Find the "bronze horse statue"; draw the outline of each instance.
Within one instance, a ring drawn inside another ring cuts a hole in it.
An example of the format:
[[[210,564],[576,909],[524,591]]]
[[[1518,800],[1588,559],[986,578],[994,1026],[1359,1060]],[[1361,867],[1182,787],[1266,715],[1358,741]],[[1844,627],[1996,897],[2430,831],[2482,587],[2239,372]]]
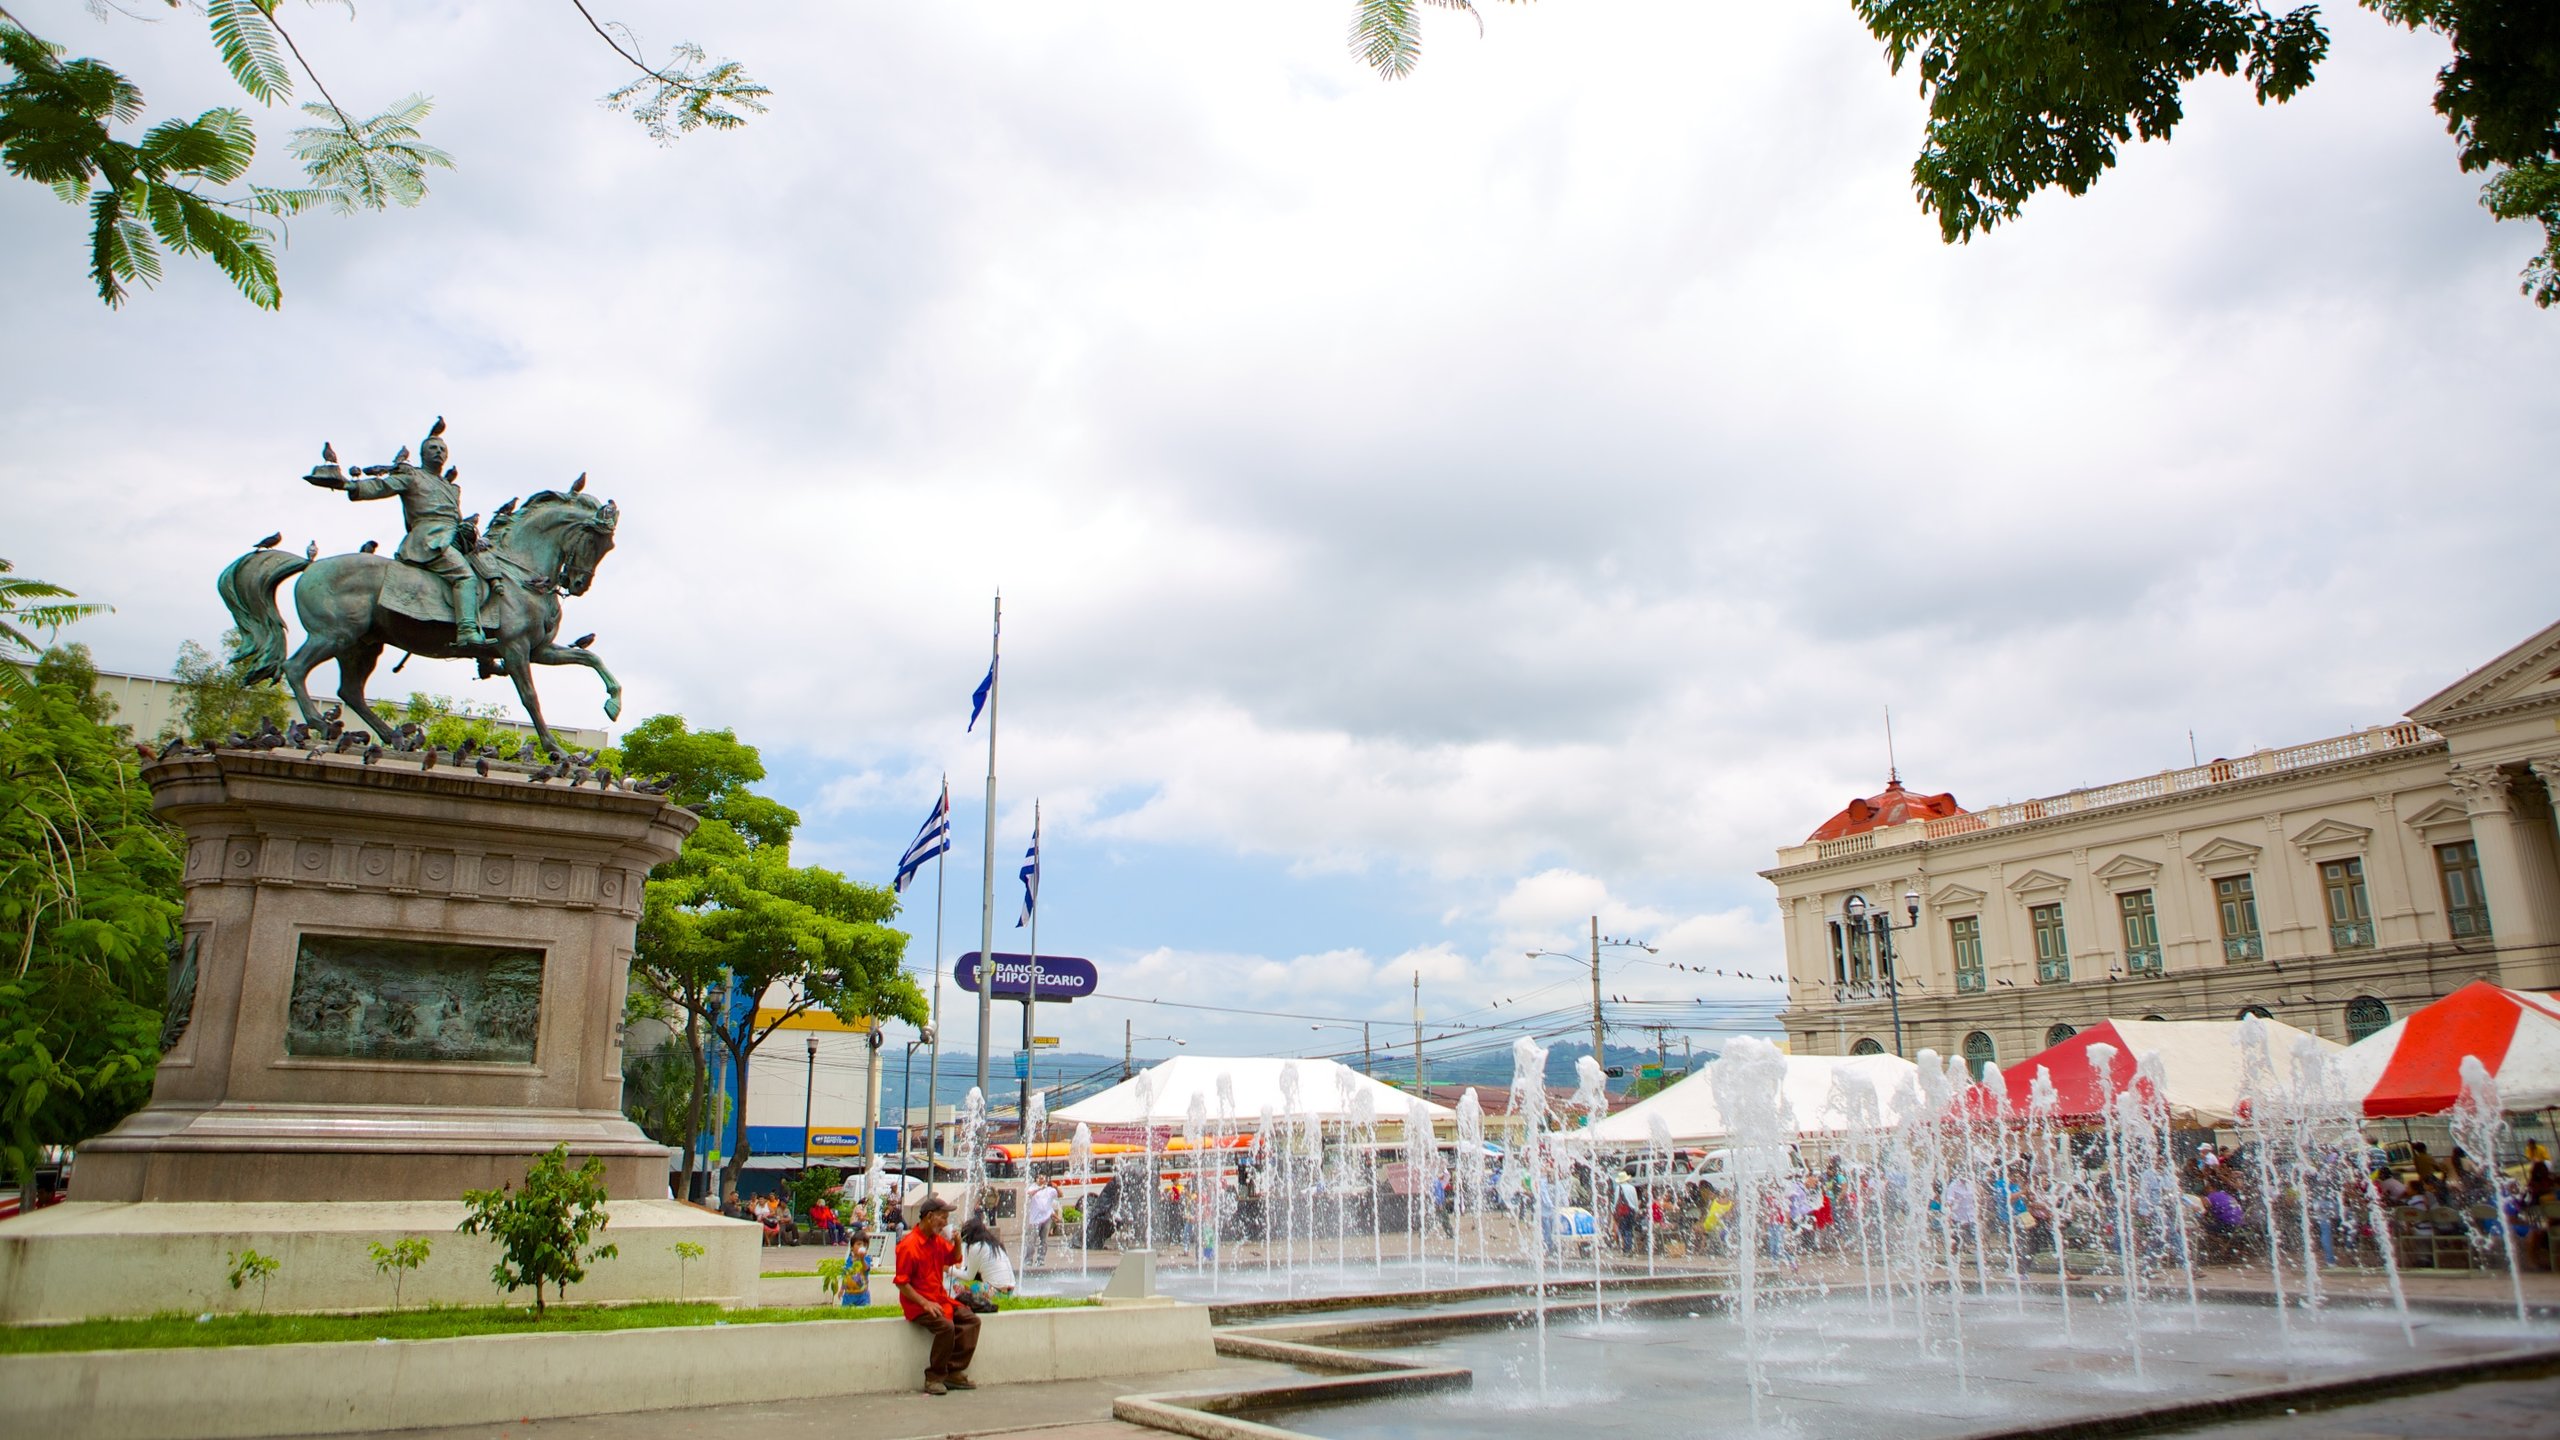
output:
[[[242,638],[231,658],[249,682],[280,680],[289,688],[305,721],[317,727],[324,722],[305,683],[310,670],[328,660],[338,664],[338,698],[378,737],[389,739],[395,730],[368,706],[364,687],[386,646],[433,658],[468,658],[511,679],[544,751],[556,757],[562,753],[543,717],[530,670],[534,665],[583,665],[595,671],[607,687],[606,716],[619,717],[622,688],[600,657],[586,648],[555,643],[563,612],[559,594],[584,595],[614,539],[619,509],[583,493],[544,490],[497,518],[470,558],[491,589],[479,612],[489,643],[467,647],[457,642],[452,596],[446,582],[429,571],[386,555],[358,552],[314,559],[273,548],[254,549],[225,568],[216,584]],[[307,638],[290,656],[274,591],[284,580],[299,574],[293,602]]]

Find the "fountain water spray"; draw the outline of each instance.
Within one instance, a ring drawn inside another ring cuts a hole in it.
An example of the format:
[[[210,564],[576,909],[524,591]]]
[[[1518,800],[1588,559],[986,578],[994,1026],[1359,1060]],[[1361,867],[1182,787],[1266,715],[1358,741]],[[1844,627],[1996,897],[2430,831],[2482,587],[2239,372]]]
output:
[[[2039,1065],[2030,1086],[2027,1137],[2029,1194],[2045,1209],[2044,1225],[2050,1230],[2056,1265],[2057,1288],[2066,1340],[2072,1335],[2072,1307],[2064,1225],[2074,1187],[2068,1134],[2059,1121],[2059,1092],[2047,1067]]]
[[[1520,1138],[1517,1150],[1507,1160],[1507,1167],[1526,1176],[1526,1207],[1533,1222],[1529,1244],[1534,1266],[1537,1373],[1540,1400],[1547,1399],[1548,1381],[1546,1256],[1554,1238],[1548,1203],[1543,1151],[1547,1114],[1546,1071],[1549,1051],[1524,1036],[1513,1043],[1513,1075],[1508,1110],[1518,1120]]]
[[[1593,1323],[1597,1329],[1604,1319],[1604,1296],[1603,1291],[1606,1200],[1608,1178],[1602,1166],[1598,1127],[1607,1115],[1606,1071],[1596,1058],[1586,1055],[1576,1058],[1577,1085],[1573,1104],[1584,1113],[1582,1133],[1590,1186],[1592,1227]]]
[[[1453,1258],[1459,1253],[1458,1245],[1467,1212],[1472,1208],[1478,1265],[1486,1263],[1485,1194],[1485,1164],[1482,1109],[1475,1088],[1469,1087],[1462,1094],[1456,1110],[1457,1151],[1454,1168]]]
[[[1143,1126],[1141,1185],[1134,1187],[1141,1217],[1143,1247],[1151,1253],[1155,1246],[1153,1221],[1159,1205],[1160,1177],[1155,1148],[1154,1103],[1160,1081],[1155,1071],[1151,1069],[1136,1077],[1134,1084]]]
[[[1787,1070],[1786,1056],[1765,1041],[1744,1035],[1733,1040],[1710,1066],[1710,1087],[1729,1132],[1729,1173],[1735,1189],[1737,1315],[1743,1330],[1747,1381],[1754,1427],[1760,1423],[1761,1400],[1767,1385],[1759,1313],[1758,1238],[1753,1232],[1774,1193],[1775,1183],[1789,1165],[1788,1152],[1796,1130],[1782,1089]]]
[[[1091,1183],[1093,1171],[1092,1137],[1089,1126],[1079,1121],[1074,1130],[1070,1144],[1070,1173],[1079,1202],[1079,1222],[1076,1227],[1075,1240],[1079,1258],[1079,1278],[1089,1275],[1089,1246],[1087,1242],[1094,1191]]]
[[[1207,1228],[1202,1206],[1202,1193],[1206,1187],[1206,1098],[1195,1089],[1189,1099],[1182,1132],[1185,1144],[1194,1154],[1194,1175],[1190,1223],[1193,1230],[1194,1268],[1207,1268]]]
[[[961,1115],[961,1138],[964,1168],[962,1216],[974,1215],[985,1200],[981,1191],[985,1181],[985,1141],[986,1119],[984,1094],[976,1087],[972,1087],[964,1099]]]
[[[2291,1333],[2281,1245],[2281,1232],[2276,1212],[2279,1193],[2274,1178],[2273,1153],[2282,1128],[2272,1121],[2272,1112],[2281,1109],[2264,1022],[2255,1014],[2243,1016],[2237,1032],[2242,1058],[2241,1094],[2247,1114],[2241,1117],[2244,1128],[2257,1134],[2256,1159],[2268,1246],[2268,1267],[2281,1336],[2289,1343]]]
[[[2457,1145],[2467,1153],[2473,1166],[2490,1183],[2492,1220],[2503,1242],[2518,1323],[2526,1323],[2528,1316],[2511,1224],[2507,1212],[2506,1180],[2499,1162],[2500,1141],[2506,1129],[2498,1086],[2484,1064],[2476,1056],[2464,1055],[2460,1063],[2461,1089],[2451,1121]]]
[[[1656,1276],[1656,1215],[1660,1207],[1660,1192],[1666,1179],[1673,1147],[1673,1138],[1667,1121],[1658,1110],[1650,1114],[1648,1123],[1650,1181],[1645,1210],[1648,1279]]]
[[[1423,1243],[1428,1211],[1432,1209],[1430,1194],[1436,1158],[1430,1119],[1423,1101],[1417,1097],[1409,1099],[1404,1120],[1404,1136],[1407,1174],[1410,1196],[1407,1206],[1409,1217],[1409,1252],[1416,1266],[1415,1284],[1427,1288],[1428,1262]]]
[[[2128,1342],[2136,1376],[2143,1377],[2145,1362],[2141,1336],[2141,1278],[2134,1261],[2137,1214],[2128,1182],[2124,1135],[2127,1123],[2139,1124],[2139,1098],[2130,1092],[2116,1093],[2111,1069],[2119,1051],[2115,1046],[2101,1042],[2090,1045],[2085,1053],[2092,1072],[2103,1113],[2108,1179],[2127,1322]]]
[[[1038,1252],[1032,1232],[1031,1195],[1036,1186],[1037,1159],[1046,1124],[1045,1091],[1035,1090],[1031,1094],[1023,1128],[1022,1162],[1017,1208],[1021,1228],[1018,1237],[1022,1252],[1024,1273],[1027,1278],[1032,1256]]]
[[[1236,1154],[1231,1147],[1235,1116],[1235,1088],[1231,1073],[1222,1071],[1215,1077],[1214,1086],[1218,1112],[1215,1136],[1220,1157],[1219,1181],[1208,1188],[1208,1208],[1209,1250],[1212,1268],[1213,1293],[1217,1292],[1222,1275],[1223,1261],[1218,1244],[1219,1238],[1231,1232],[1241,1234],[1223,1203],[1225,1189],[1224,1176],[1227,1161]],[[1239,1183],[1236,1188],[1235,1203],[1240,1205],[1243,1197],[1241,1165],[1239,1161]]]

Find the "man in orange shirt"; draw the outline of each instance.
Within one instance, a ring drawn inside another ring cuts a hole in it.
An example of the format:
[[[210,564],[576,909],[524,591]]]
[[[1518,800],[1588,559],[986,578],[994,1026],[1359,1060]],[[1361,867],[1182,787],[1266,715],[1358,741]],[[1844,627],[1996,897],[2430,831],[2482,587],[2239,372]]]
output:
[[[902,1310],[907,1321],[928,1330],[934,1338],[925,1370],[923,1392],[938,1396],[950,1389],[975,1389],[966,1373],[979,1338],[979,1319],[973,1311],[947,1294],[945,1272],[960,1261],[959,1248],[944,1235],[950,1212],[949,1202],[931,1195],[919,1207],[917,1223],[896,1246],[894,1278]]]

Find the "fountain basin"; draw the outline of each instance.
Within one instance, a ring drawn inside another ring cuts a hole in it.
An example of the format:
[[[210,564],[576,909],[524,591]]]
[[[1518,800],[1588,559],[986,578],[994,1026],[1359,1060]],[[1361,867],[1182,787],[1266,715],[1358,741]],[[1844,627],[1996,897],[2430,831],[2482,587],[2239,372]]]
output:
[[[2069,1331],[2052,1294],[1968,1296],[1966,1363],[1959,1374],[1940,1315],[1925,1338],[1905,1305],[1893,1324],[1856,1292],[1765,1296],[1761,1316],[1765,1390],[1755,1425],[1742,1362],[1742,1337],[1718,1293],[1656,1296],[1592,1322],[1589,1308],[1551,1307],[1545,1383],[1536,1372],[1534,1341],[1516,1307],[1226,1329],[1220,1345],[1324,1345],[1366,1361],[1438,1376],[1469,1371],[1473,1383],[1464,1392],[1381,1396],[1353,1387],[1218,1399],[1213,1411],[1324,1440],[1403,1440],[1451,1433],[1547,1440],[1566,1419],[1604,1411],[1614,1427],[1688,1434],[1706,1420],[1718,1430],[1815,1440],[1890,1433],[1902,1440],[2148,1428],[2313,1404],[2386,1388],[2443,1384],[2493,1374],[2560,1369],[2560,1326],[2464,1310],[2419,1309],[2411,1348],[2392,1310],[2343,1306],[2293,1317],[2290,1339],[2271,1323],[2266,1305],[2239,1300],[2145,1310],[2138,1375],[2122,1310],[2077,1300]]]

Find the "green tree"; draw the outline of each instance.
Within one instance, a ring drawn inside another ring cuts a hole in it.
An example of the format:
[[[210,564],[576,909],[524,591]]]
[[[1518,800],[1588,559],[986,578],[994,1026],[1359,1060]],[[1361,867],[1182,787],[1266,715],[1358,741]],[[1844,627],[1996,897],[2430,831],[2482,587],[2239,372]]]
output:
[[[543,1287],[548,1283],[564,1301],[566,1285],[584,1280],[589,1262],[619,1255],[616,1244],[588,1245],[591,1238],[609,1224],[602,1158],[590,1157],[574,1172],[568,1168],[565,1142],[534,1159],[521,1190],[503,1183],[499,1190],[470,1190],[462,1197],[470,1212],[457,1228],[464,1234],[487,1234],[497,1242],[501,1255],[492,1272],[493,1281],[507,1291],[532,1287],[538,1314],[545,1309]]]
[[[479,703],[414,691],[405,702],[396,705],[394,723],[414,723],[420,725],[429,744],[450,752],[468,741],[477,749],[515,752],[526,739],[528,732],[505,723],[510,713],[504,705],[495,702]]]
[[[756,1049],[793,1018],[822,1008],[849,1022],[866,1017],[921,1023],[926,1010],[922,994],[900,968],[907,937],[886,925],[898,903],[888,888],[861,884],[822,868],[792,865],[788,846],[799,817],[788,808],[747,788],[765,775],[758,752],[726,730],[693,732],[679,716],[646,719],[625,736],[620,750],[629,774],[668,782],[670,796],[703,816],[678,857],[651,874],[635,947],[634,976],[643,989],[686,1014],[684,1042],[694,1068],[684,1150],[688,1174],[695,1158],[712,1047],[716,1046],[744,1121],[748,1065]],[[727,1161],[722,1190],[732,1195],[749,1152],[743,1141]]]
[[[0,1157],[25,1186],[45,1147],[75,1144],[108,1128],[147,1101],[161,1048],[170,959],[180,914],[181,849],[171,832],[153,818],[128,730],[110,722],[111,704],[95,690],[95,670],[80,647],[60,647],[39,659],[29,685],[0,691],[0,946]]]
[[[13,577],[13,565],[0,558],[0,694],[24,690],[32,682],[21,667],[31,665],[44,646],[38,635],[48,638],[61,627],[110,608],[99,604],[78,602],[72,591],[47,582]]]
[[[2278,11],[2260,0],[1851,0],[1896,73],[1913,64],[1930,110],[1925,142],[1912,170],[1913,189],[1950,244],[1964,242],[2018,216],[2028,198],[2050,188],[2081,195],[2116,163],[2120,147],[2131,140],[2167,140],[2182,118],[2185,86],[2207,75],[2245,76],[2261,105],[2288,100],[2310,83],[2330,44],[2316,3]],[[2560,7],[2549,0],[2356,0],[2392,23],[2445,36],[2454,56],[2440,71],[2433,104],[2456,140],[2460,168],[2487,174],[2480,201],[2497,219],[2539,221],[2545,241],[2523,270],[2521,290],[2540,307],[2560,303]],[[1355,0],[1352,51],[1384,78],[1409,75],[1420,59],[1423,4],[1479,16],[1474,0]]]
[[[253,734],[264,724],[284,725],[291,715],[289,699],[279,687],[253,683],[246,678],[243,666],[217,657],[195,642],[182,642],[173,669],[179,695],[172,724],[176,735],[200,744],[215,743],[234,733]],[[225,652],[237,649],[238,631],[225,634],[223,643]]]
[[[2283,102],[2308,86],[2330,43],[2316,4],[2278,12],[2251,0],[1853,0],[1895,70],[1914,64],[1930,109],[1926,140],[1912,171],[1915,192],[1950,243],[1964,241],[2018,215],[2028,197],[2050,188],[2080,195],[2116,162],[2120,146],[2131,139],[2168,139],[2183,115],[2184,86],[2205,75],[2245,75],[2260,104]],[[2462,170],[2490,172],[2482,201],[2498,218],[2541,220],[2546,243],[2524,270],[2524,293],[2545,308],[2560,300],[2560,34],[2560,10],[2545,0],[2358,0],[2394,24],[2441,33],[2455,52],[2439,74],[2434,106],[2455,138]]]
[[[282,220],[321,209],[343,215],[421,203],[427,192],[427,170],[453,167],[452,158],[421,139],[433,102],[416,93],[365,119],[345,109],[309,64],[288,28],[282,0],[202,0],[211,48],[242,92],[263,107],[291,101],[300,75],[319,97],[299,107],[313,123],[291,130],[286,144],[303,168],[302,183],[282,188],[243,181],[258,153],[257,127],[245,110],[224,106],[129,133],[146,111],[142,91],[111,65],[37,36],[5,8],[0,8],[0,166],[90,210],[90,278],[106,305],[121,305],[134,285],[153,285],[163,274],[162,252],[206,257],[253,303],[272,310],[282,303],[275,254]],[[699,45],[678,44],[665,62],[651,62],[628,27],[597,18],[581,0],[565,7],[640,76],[605,95],[608,106],[630,114],[661,144],[700,129],[735,129],[769,94],[732,61],[710,62]],[[107,4],[91,4],[102,20],[110,15]]]

